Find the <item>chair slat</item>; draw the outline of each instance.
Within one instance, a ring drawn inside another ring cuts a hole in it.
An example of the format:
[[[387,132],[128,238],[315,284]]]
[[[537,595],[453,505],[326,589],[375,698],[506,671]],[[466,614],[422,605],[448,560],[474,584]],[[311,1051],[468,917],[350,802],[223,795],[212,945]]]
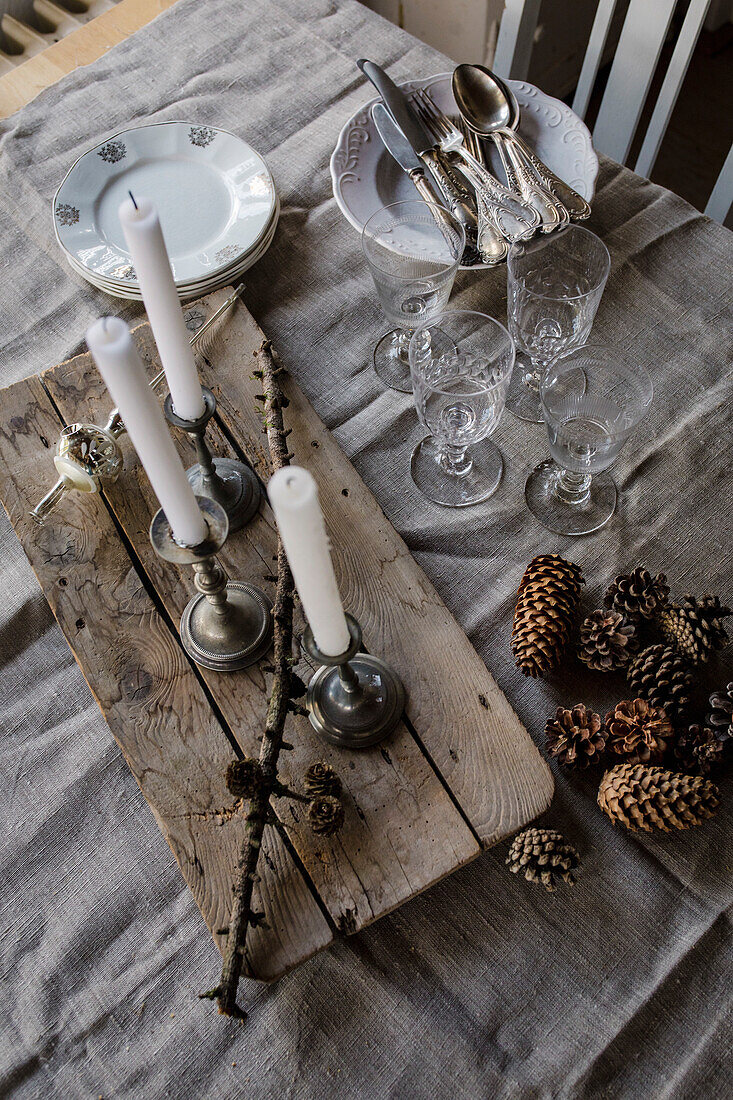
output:
[[[671,22],[677,0],[631,0],[619,41],[593,135],[594,147],[620,163],[625,163],[663,45]]]
[[[650,175],[681,88],[704,21],[710,6],[711,0],[691,0],[651,118],[646,133],[635,167],[636,172],[646,177]]]
[[[599,0],[598,6],[589,39],[572,106],[573,111],[583,119],[585,116],[601,62],[610,27],[618,0]]]
[[[733,204],[733,147],[732,145],[704,212],[710,217],[721,223],[725,220]]]
[[[503,13],[493,63],[493,69],[500,77],[526,80],[540,8],[540,0],[506,0],[506,6]]]

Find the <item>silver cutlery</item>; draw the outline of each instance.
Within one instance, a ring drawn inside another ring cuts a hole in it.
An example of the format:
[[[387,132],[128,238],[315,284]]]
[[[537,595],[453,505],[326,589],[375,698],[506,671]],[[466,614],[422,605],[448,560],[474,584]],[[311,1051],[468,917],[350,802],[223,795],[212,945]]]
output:
[[[456,153],[461,159],[461,168],[476,192],[477,204],[483,206],[485,215],[503,237],[511,242],[528,238],[540,224],[540,217],[534,207],[502,185],[476,158],[468,149],[461,131],[434,104],[422,89],[413,93],[413,101],[422,121],[432,133],[440,149],[445,153]]]
[[[478,228],[476,211],[468,191],[457,186],[454,179],[444,166],[435,148],[435,143],[413,111],[404,95],[387,74],[377,64],[361,58],[356,64],[376,88],[392,118],[415,155],[427,167],[440,190],[448,207],[463,226],[470,240],[475,240]]]
[[[571,187],[552,172],[536,155],[517,132],[520,114],[518,104],[510,88],[499,78],[484,66],[463,64],[458,66],[454,72],[452,82],[453,94],[461,114],[470,128],[482,136],[491,137],[501,136],[505,142],[505,149],[517,176],[517,183],[522,187],[532,186],[532,175],[545,194],[549,194],[555,201],[554,205],[560,204],[571,218],[578,220],[587,218],[591,211],[589,204]],[[531,173],[529,183],[526,177],[527,172]]]

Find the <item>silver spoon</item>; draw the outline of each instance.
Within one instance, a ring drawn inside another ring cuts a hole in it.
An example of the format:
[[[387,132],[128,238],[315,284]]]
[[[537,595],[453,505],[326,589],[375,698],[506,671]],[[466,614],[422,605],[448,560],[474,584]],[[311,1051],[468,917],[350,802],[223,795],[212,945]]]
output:
[[[516,131],[519,119],[519,109],[515,98],[508,87],[488,69],[479,65],[461,64],[454,71],[452,83],[454,97],[461,113],[470,127],[483,136],[501,135],[505,139],[507,152],[515,169],[523,160],[528,163],[543,188],[565,207],[570,216],[580,220],[590,216],[590,206],[576,191],[553,173],[533,152]],[[517,174],[519,181],[524,173],[520,170]]]

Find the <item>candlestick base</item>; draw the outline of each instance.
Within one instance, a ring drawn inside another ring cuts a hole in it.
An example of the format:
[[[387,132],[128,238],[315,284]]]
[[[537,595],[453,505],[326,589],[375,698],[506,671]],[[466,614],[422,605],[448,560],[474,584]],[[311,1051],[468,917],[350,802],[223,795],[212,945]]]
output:
[[[273,637],[272,606],[268,596],[253,584],[229,580],[214,556],[224,544],[228,533],[228,520],[223,507],[206,496],[198,496],[197,500],[207,527],[207,537],[196,547],[182,546],[174,540],[171,528],[162,509],[157,512],[151,523],[150,536],[153,547],[161,558],[179,564],[192,565],[195,574],[194,582],[198,592],[188,603],[181,618],[180,631],[182,645],[191,658],[201,666],[223,672],[237,671],[256,663],[268,650]]]
[[[360,651],[362,629],[352,616],[346,615],[352,642],[347,652],[336,657],[325,656],[317,647],[310,627],[302,638],[306,653],[323,664],[312,677],[307,689],[307,705],[311,724],[328,742],[345,748],[358,749],[374,745],[388,736],[399,723],[404,710],[406,695],[402,681],[382,659]]]
[[[186,421],[175,413],[170,394],[165,398],[164,411],[169,423],[193,437],[197,452],[198,462],[187,470],[188,480],[197,496],[205,496],[221,505],[227,514],[230,532],[239,530],[249,522],[259,510],[262,494],[259,481],[251,468],[245,463],[237,459],[212,456],[205,437],[206,427],[216,411],[216,400],[212,391],[202,385],[202,394],[205,410],[201,417],[194,421]]]

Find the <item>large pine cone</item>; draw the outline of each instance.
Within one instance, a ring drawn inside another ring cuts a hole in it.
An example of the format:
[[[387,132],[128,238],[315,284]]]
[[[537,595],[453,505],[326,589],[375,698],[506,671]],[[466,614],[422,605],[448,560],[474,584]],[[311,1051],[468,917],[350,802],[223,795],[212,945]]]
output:
[[[557,757],[560,763],[568,767],[576,766],[583,768],[598,762],[604,752],[606,744],[606,733],[602,725],[601,716],[591,711],[582,704],[577,704],[572,709],[558,708],[555,717],[547,722],[545,733],[547,741],[547,750],[550,756]]]
[[[719,805],[719,790],[713,783],[701,777],[674,773],[659,767],[650,767],[639,764],[620,764],[606,772],[600,784],[598,803],[614,824],[621,824],[630,829],[652,832],[655,828],[669,833],[674,829],[687,829],[714,815]]]
[[[726,742],[733,738],[733,682],[727,685],[725,691],[713,693],[709,699],[710,711],[705,722],[713,731],[718,740]]]
[[[691,704],[690,694],[694,679],[689,665],[674,647],[659,644],[647,647],[636,658],[630,666],[628,677],[633,694],[666,711],[667,716],[674,725],[682,721]]]
[[[580,660],[593,670],[602,671],[615,671],[627,668],[639,648],[636,626],[619,612],[612,610],[596,610],[581,623],[578,656]]]
[[[721,649],[728,643],[728,637],[721,621],[732,613],[730,608],[720,604],[718,597],[707,595],[697,598],[685,594],[681,604],[672,604],[659,612],[657,619],[662,635],[669,644],[673,645],[693,664],[707,661],[711,653]]]
[[[660,573],[653,577],[645,567],[640,566],[628,574],[618,575],[605,594],[603,602],[606,608],[617,610],[630,619],[651,619],[667,603],[669,592],[665,574]]]
[[[680,766],[686,773],[706,775],[720,768],[724,761],[728,744],[718,739],[710,728],[694,724],[679,733],[674,746],[674,755]]]
[[[556,667],[569,642],[578,617],[580,590],[584,581],[580,567],[556,555],[543,555],[534,558],[527,568],[518,590],[512,637],[512,647],[517,666],[525,675],[537,677]]]
[[[619,702],[613,710],[606,715],[606,728],[608,732],[608,748],[611,752],[625,757],[627,763],[658,763],[662,760],[673,731],[665,711],[660,708],[652,706],[642,698]]]
[[[541,883],[549,891],[554,891],[557,879],[561,879],[573,886],[575,879],[573,873],[579,864],[579,854],[573,846],[566,842],[561,833],[553,830],[529,828],[516,836],[512,842],[506,862],[512,873],[522,873],[528,881]]]

